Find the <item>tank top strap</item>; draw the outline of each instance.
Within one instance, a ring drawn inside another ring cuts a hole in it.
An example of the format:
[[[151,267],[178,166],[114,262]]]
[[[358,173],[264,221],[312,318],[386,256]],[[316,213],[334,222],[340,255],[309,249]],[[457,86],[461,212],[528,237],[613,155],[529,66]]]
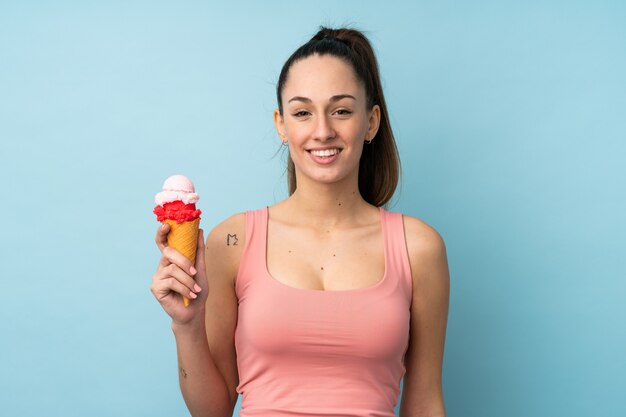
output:
[[[245,232],[245,241],[240,260],[235,286],[236,292],[240,302],[245,297],[246,289],[250,284],[249,280],[259,271],[263,271],[266,267],[265,259],[266,255],[265,247],[266,243],[267,221],[267,206],[259,209],[246,211]]]
[[[407,295],[410,299],[412,292],[413,283],[405,236],[403,217],[402,213],[389,211],[380,206],[382,228],[383,230],[386,260],[389,264],[389,276],[395,277],[404,288]]]

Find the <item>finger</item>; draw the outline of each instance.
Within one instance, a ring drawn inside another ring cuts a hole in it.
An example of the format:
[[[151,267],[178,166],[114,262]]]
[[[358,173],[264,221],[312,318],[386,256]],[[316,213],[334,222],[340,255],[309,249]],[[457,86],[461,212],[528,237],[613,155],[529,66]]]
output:
[[[177,250],[171,247],[167,246],[163,249],[163,256],[167,257],[171,263],[175,264],[184,271],[191,275],[195,275],[196,272],[192,269],[192,262],[188,259],[181,253]]]
[[[179,281],[172,277],[160,280],[153,284],[152,291],[157,298],[161,300],[168,296],[171,292],[175,292],[181,295],[191,299],[197,298],[197,295],[191,291],[184,285]]]
[[[170,278],[173,278],[180,282],[183,285],[187,287],[187,291],[194,291],[196,283],[194,279],[174,264],[170,264],[169,266],[164,269],[161,279],[166,280]]]
[[[157,270],[164,268],[171,264],[171,261],[164,255],[160,258]]]
[[[163,250],[167,245],[167,235],[169,232],[170,228],[169,224],[168,224],[164,222],[158,229],[156,234],[155,241],[160,251],[163,252]]]

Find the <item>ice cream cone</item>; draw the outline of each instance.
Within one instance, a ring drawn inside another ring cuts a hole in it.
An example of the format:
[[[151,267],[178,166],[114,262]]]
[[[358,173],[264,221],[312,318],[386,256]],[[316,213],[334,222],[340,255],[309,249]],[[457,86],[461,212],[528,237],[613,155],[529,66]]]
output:
[[[164,222],[170,225],[170,230],[167,236],[168,246],[169,246],[183,254],[193,264],[195,264],[200,218],[194,219],[196,220],[178,223],[174,220],[164,220]],[[189,306],[190,301],[187,297],[183,297],[184,306]]]
[[[168,245],[181,253],[195,265],[195,262],[201,210],[197,209],[195,203],[200,199],[191,180],[182,175],[173,175],[166,179],[160,192],[155,195],[155,200],[156,205],[152,212],[157,216],[157,221],[171,225],[167,238]],[[186,307],[190,305],[190,300],[183,295],[183,300]]]

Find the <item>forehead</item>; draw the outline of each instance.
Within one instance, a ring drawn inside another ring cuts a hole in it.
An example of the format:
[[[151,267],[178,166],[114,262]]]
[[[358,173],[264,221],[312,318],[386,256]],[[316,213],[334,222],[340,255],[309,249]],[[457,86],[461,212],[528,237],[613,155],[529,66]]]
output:
[[[331,96],[338,94],[351,94],[358,98],[364,98],[364,89],[358,79],[354,70],[351,65],[342,59],[329,55],[319,55],[315,54],[294,63],[289,70],[288,76],[284,87],[283,96],[286,98],[295,95],[304,96],[313,99],[326,99]]]

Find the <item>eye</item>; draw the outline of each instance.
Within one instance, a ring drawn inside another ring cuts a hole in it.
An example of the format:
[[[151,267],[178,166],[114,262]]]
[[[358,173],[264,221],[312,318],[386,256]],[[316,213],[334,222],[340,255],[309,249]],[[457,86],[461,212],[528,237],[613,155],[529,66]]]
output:
[[[299,111],[295,113],[293,113],[294,118],[295,117],[304,117],[308,115],[309,113],[309,112],[302,110],[303,111]]]
[[[353,113],[349,110],[345,109],[340,109],[336,111],[337,114],[342,115],[349,115]]]

